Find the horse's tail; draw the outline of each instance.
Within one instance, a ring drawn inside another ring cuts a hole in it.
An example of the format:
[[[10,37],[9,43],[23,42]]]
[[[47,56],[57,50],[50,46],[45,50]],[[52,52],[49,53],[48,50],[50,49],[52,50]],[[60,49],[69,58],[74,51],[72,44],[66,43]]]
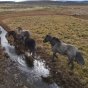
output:
[[[84,59],[81,53],[80,52],[76,52],[76,57],[75,57],[78,64],[82,65],[86,64],[85,63]]]

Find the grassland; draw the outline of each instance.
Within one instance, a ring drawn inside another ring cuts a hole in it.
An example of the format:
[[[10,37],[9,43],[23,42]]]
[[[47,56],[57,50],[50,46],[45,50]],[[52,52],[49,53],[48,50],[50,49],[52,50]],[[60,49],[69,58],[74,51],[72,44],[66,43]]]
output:
[[[30,7],[27,6],[28,9],[24,8],[22,8],[26,10],[24,11],[23,9],[23,12],[21,7],[21,11],[19,11],[3,10],[0,15],[1,20],[1,24],[4,23],[9,26],[11,30],[15,30],[16,28],[16,27],[20,26],[24,29],[29,30],[27,31],[31,32],[32,37],[36,40],[37,44],[37,46],[39,49],[39,55],[48,62],[48,65],[53,69],[55,69],[54,72],[58,72],[54,75],[54,79],[57,83],[59,86],[59,82],[65,88],[79,88],[77,87],[84,88],[88,88],[88,6],[55,6],[43,8],[43,6],[40,10],[39,7],[30,11]],[[85,62],[86,62],[84,67],[82,69],[80,66],[75,63],[75,69],[72,71],[71,72],[69,68],[67,65],[66,57],[61,56],[63,55],[58,55],[57,63],[56,61],[53,65],[50,61],[52,59],[50,58],[52,54],[51,52],[51,48],[50,48],[49,44],[43,44],[43,37],[48,33],[52,35],[53,36],[57,37],[63,41],[67,43],[73,44],[74,45],[79,48],[79,49],[83,54],[83,58],[84,56]],[[53,71],[51,71],[52,73],[53,75]],[[11,9],[10,7],[9,9]]]

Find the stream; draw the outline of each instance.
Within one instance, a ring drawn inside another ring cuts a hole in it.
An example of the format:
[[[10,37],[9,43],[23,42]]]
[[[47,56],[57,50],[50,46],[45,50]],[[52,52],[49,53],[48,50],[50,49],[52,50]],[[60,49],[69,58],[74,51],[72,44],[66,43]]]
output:
[[[21,73],[25,75],[26,79],[29,83],[31,83],[32,88],[61,88],[54,82],[51,84],[49,84],[43,81],[41,77],[41,76],[46,77],[47,77],[51,74],[50,73],[48,66],[46,69],[45,61],[43,60],[39,57],[39,58],[34,60],[34,66],[33,67],[29,67],[26,65],[25,58],[24,60],[22,55],[17,55],[15,50],[14,46],[10,45],[8,42],[8,41],[5,36],[6,36],[7,32],[8,31],[4,31],[6,30],[1,26],[0,27],[0,31],[1,45],[5,50],[5,53],[7,53],[12,61],[13,61],[17,64],[17,68],[19,69]]]

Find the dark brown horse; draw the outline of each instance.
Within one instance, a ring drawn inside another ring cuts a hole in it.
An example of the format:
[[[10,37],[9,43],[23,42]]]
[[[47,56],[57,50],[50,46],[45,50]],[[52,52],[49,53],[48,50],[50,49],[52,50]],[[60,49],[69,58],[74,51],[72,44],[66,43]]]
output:
[[[9,31],[6,36],[8,37],[12,36],[14,40],[12,41],[14,41],[14,45],[17,50],[24,50],[24,52],[27,51],[31,52],[29,53],[32,54],[32,56],[34,56],[36,51],[36,44],[35,40],[29,37],[28,32],[29,31],[24,31],[20,33],[22,34],[17,34],[16,31]]]

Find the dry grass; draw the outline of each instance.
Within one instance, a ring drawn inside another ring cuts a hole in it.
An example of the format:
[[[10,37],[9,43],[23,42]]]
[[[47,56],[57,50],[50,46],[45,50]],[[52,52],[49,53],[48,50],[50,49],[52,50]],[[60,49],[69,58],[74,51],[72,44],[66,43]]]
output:
[[[87,66],[88,62],[87,59],[88,61],[88,42],[87,44],[88,40],[88,22],[84,20],[76,18],[69,16],[26,16],[28,17],[22,16],[24,17],[18,17],[5,20],[4,22],[10,26],[10,28],[14,30],[16,27],[20,26],[25,29],[30,30],[28,31],[32,33],[32,37],[34,37],[36,39],[38,47],[40,45],[45,47],[42,48],[46,48],[47,47],[46,51],[49,53],[48,51],[49,51],[47,46],[42,43],[43,38],[41,37],[43,37],[47,34],[49,33],[59,38],[63,41],[67,43],[73,44],[74,45],[80,49],[80,52],[81,50],[85,59],[86,63],[83,69],[82,69],[76,64],[74,72],[76,75],[80,76],[81,79],[80,80],[84,83],[82,84],[87,84],[88,80],[88,76],[87,72],[88,68]],[[64,68],[68,66],[66,66],[67,62],[66,64],[66,59],[63,59],[66,57],[59,56],[58,61],[62,60],[61,64]],[[67,67],[66,69],[68,69]]]
[[[47,55],[51,56],[51,52],[49,44],[43,44],[43,38],[46,34],[50,33],[50,34],[59,38],[63,41],[67,43],[73,44],[74,45],[79,48],[79,50],[83,53],[83,57],[84,57],[86,63],[84,67],[82,68],[78,65],[75,62],[75,68],[73,72],[69,71],[69,68],[67,66],[66,57],[64,57],[60,55],[58,58],[57,63],[55,63],[56,69],[59,73],[60,75],[63,74],[62,80],[63,80],[64,82],[62,82],[59,78],[54,80],[57,82],[59,82],[63,84],[64,84],[64,88],[78,88],[78,85],[80,83],[83,85],[79,87],[82,88],[88,88],[88,20],[80,19],[81,18],[76,18],[69,15],[73,15],[80,10],[78,10],[79,9],[83,8],[80,6],[78,7],[64,7],[56,8],[56,7],[51,10],[47,9],[36,11],[31,13],[33,13],[30,17],[31,12],[28,12],[29,15],[24,15],[18,14],[19,15],[13,18],[12,14],[11,13],[11,18],[9,17],[3,20],[4,23],[7,24],[13,31],[16,27],[20,26],[25,29],[30,31],[32,36],[37,42],[37,46],[40,47],[45,50],[46,53],[47,51]],[[65,83],[67,80],[71,80],[69,79],[73,79],[70,81],[73,82],[72,86],[70,82]],[[81,81],[77,83],[76,85],[74,81],[76,81],[78,80]],[[68,8],[70,9],[69,11],[64,8]],[[42,55],[41,53],[43,53],[43,50],[41,50],[40,53]],[[65,14],[63,15],[56,15],[58,14]],[[55,12],[52,16],[51,12],[52,13]],[[85,9],[86,8],[88,8],[88,7],[83,7]],[[77,11],[75,11],[76,9],[77,9]],[[57,77],[59,76],[57,75],[56,75]],[[47,13],[48,15],[45,14]],[[71,9],[73,8],[73,10]],[[71,12],[73,11],[73,13]],[[36,14],[37,12],[37,16]],[[39,16],[38,14],[39,12]],[[20,17],[18,16],[20,15]],[[46,55],[45,57],[47,57]]]

